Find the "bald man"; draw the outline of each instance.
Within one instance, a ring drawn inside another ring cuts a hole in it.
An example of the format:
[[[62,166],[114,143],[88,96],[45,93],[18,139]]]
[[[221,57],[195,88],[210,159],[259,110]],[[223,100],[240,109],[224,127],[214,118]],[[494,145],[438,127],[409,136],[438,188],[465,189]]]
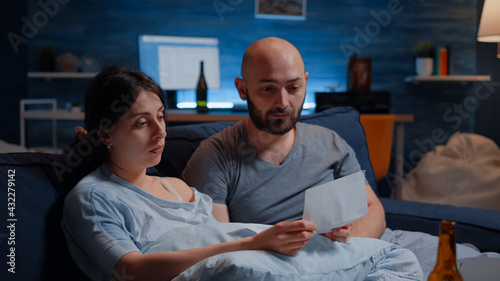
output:
[[[308,75],[304,68],[304,62],[298,50],[287,41],[274,37],[268,37],[255,42],[244,53],[241,71],[242,78],[235,78],[235,85],[241,98],[247,102],[250,117],[204,141],[193,155],[183,173],[184,180],[190,185],[211,196],[214,202],[213,213],[217,220],[223,222],[252,222],[272,224],[282,221],[301,219],[303,209],[304,191],[309,188],[358,171],[360,168],[353,151],[342,138],[332,131],[319,126],[296,123],[299,119],[305,97]],[[385,219],[383,207],[371,188],[367,183],[368,215],[348,225],[335,229],[324,235],[333,240],[344,242],[350,237],[357,236],[379,238],[385,228]]]
[[[272,224],[282,221],[301,219],[304,205],[304,191],[309,188],[359,171],[360,167],[350,146],[334,132],[322,127],[298,122],[305,96],[308,77],[301,55],[293,45],[283,39],[269,37],[257,41],[248,48],[244,54],[241,73],[242,77],[235,79],[235,84],[241,98],[247,101],[250,117],[202,142],[187,164],[182,176],[187,183],[212,197],[214,204],[213,215],[221,222],[227,221]],[[323,235],[335,241],[344,242],[350,237],[373,237],[397,244],[412,251],[416,256],[423,271],[423,277],[411,280],[426,280],[436,263],[438,238],[424,233],[385,229],[385,219],[383,207],[369,185],[366,185],[368,215],[346,226],[335,229]],[[457,244],[457,258],[488,256],[500,257],[498,253],[482,253],[469,246]],[[390,270],[404,268],[404,264],[412,264],[413,256],[387,258],[385,266]],[[375,280],[394,280],[386,276]]]

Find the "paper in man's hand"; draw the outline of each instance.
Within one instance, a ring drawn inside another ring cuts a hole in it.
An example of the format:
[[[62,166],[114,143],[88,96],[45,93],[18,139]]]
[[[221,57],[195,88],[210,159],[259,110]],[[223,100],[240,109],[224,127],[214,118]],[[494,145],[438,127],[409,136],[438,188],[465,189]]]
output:
[[[355,173],[321,185],[310,188],[305,192],[305,201],[303,215],[303,219],[309,221],[314,222],[317,226],[317,233],[323,233],[330,232],[333,228],[337,228],[345,225],[349,222],[353,221],[364,216],[368,213],[367,199],[366,195],[364,170]]]

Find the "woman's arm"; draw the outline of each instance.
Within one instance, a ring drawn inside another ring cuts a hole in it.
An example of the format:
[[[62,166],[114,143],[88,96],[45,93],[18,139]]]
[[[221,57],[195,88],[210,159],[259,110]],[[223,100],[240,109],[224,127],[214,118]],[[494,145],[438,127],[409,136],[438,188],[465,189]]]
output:
[[[120,258],[114,267],[113,276],[118,280],[126,280],[125,277],[134,277],[134,280],[170,280],[191,266],[202,260],[215,255],[228,252],[246,250],[267,250],[277,252],[289,256],[293,255],[305,245],[309,239],[315,235],[316,226],[313,222],[302,221],[282,222],[252,237],[248,237],[237,240],[204,247],[186,250],[145,254],[137,252],[131,252],[126,254]]]

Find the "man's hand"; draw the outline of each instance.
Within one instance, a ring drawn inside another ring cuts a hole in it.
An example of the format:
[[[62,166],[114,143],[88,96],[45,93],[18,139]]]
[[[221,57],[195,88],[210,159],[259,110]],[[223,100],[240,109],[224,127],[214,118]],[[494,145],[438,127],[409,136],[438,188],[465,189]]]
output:
[[[252,238],[252,242],[255,250],[267,250],[277,252],[285,255],[292,256],[304,246],[316,233],[316,226],[314,223],[302,220],[297,221],[281,222],[266,230],[261,232]]]
[[[334,241],[338,241],[344,243],[346,243],[349,238],[354,237],[363,237],[380,238],[386,227],[385,215],[383,207],[380,201],[368,183],[365,187],[367,197],[368,211],[367,215],[345,225],[345,226],[330,230],[331,232],[320,234]]]
[[[352,234],[351,230],[352,224],[352,222],[341,227],[332,229],[331,232],[319,234],[321,235],[328,238],[333,241],[337,241],[342,243],[346,243],[348,239],[349,238],[350,238]]]

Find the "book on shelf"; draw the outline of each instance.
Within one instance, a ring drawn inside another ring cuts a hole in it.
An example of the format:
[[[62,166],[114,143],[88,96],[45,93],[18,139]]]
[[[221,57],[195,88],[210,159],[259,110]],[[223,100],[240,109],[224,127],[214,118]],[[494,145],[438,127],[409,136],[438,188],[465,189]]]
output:
[[[452,61],[451,57],[452,47],[450,46],[446,46],[436,45],[435,47],[434,66],[433,75],[444,76],[449,75],[451,74],[452,66]]]

